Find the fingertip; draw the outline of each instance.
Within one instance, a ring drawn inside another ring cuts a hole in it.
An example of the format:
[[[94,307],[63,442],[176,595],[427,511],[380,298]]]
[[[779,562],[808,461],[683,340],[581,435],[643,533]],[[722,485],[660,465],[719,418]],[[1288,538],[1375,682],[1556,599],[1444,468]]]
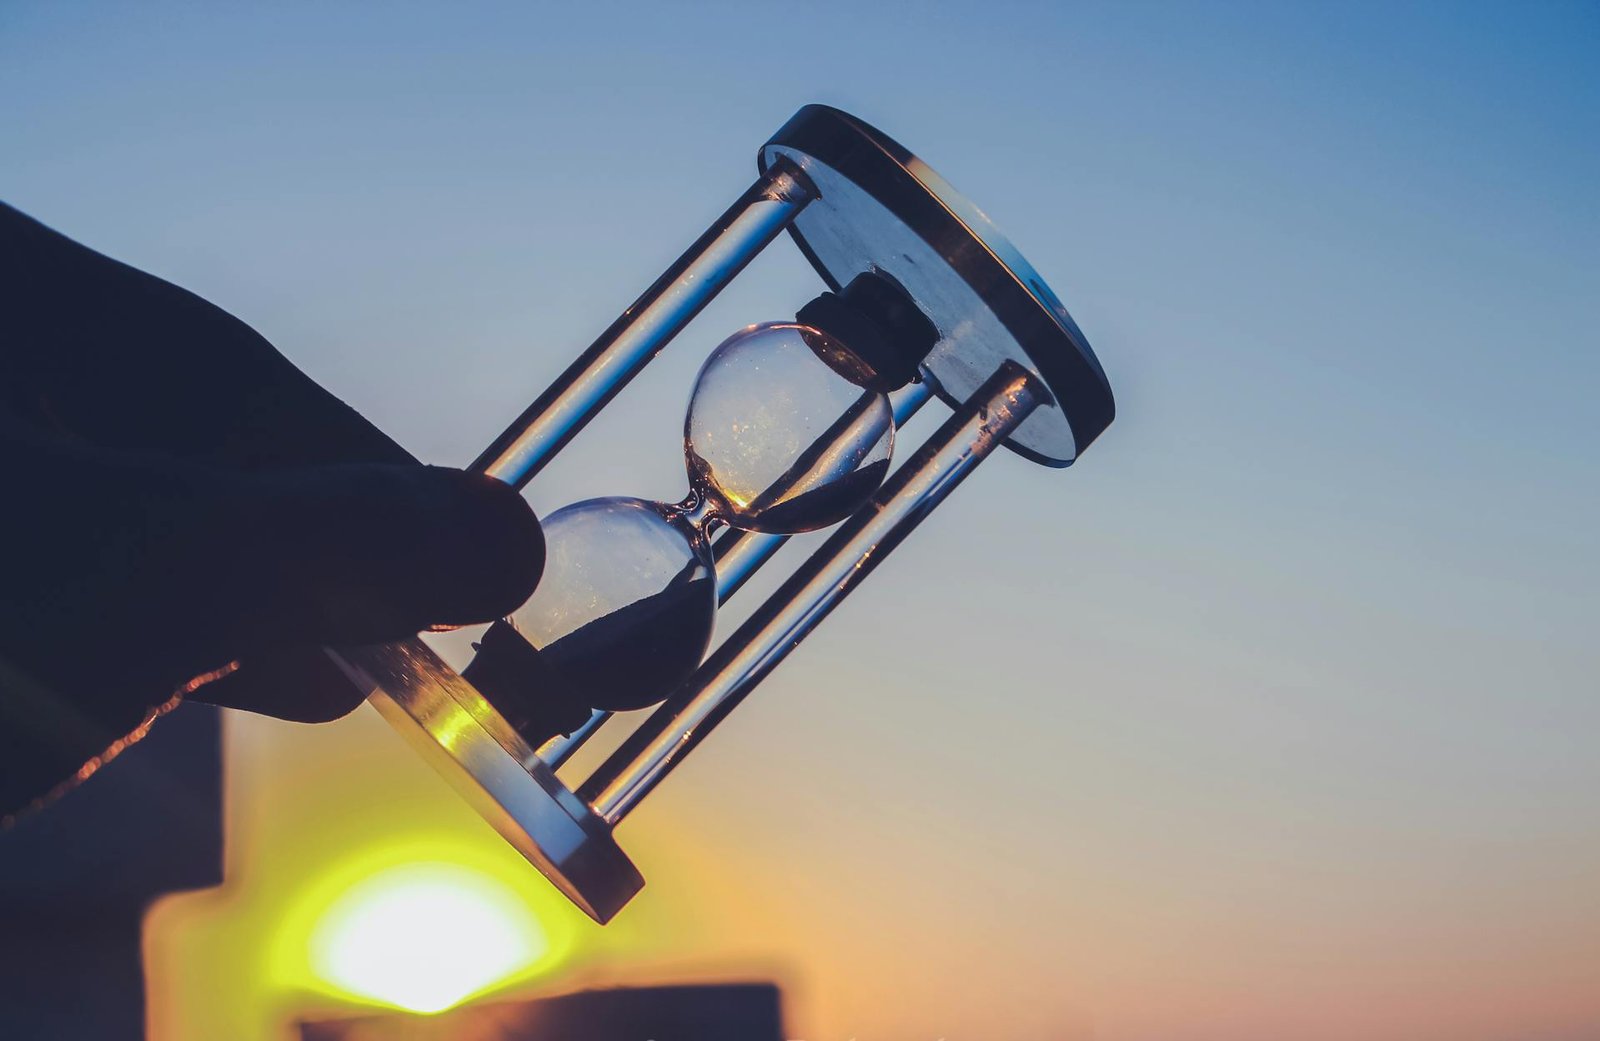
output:
[[[487,621],[510,613],[528,599],[541,577],[545,558],[545,543],[541,526],[531,506],[517,490],[491,477],[476,473],[429,467],[459,485],[463,522],[463,553],[457,561],[467,617],[436,619],[438,623],[453,624]]]
[[[263,475],[252,482],[254,510],[246,510],[257,551],[251,568],[260,581],[259,611],[282,642],[367,643],[396,639],[430,627],[462,625],[493,620],[515,610],[530,594],[543,570],[544,541],[537,517],[515,489],[485,476],[451,468],[379,464],[314,468]]]
[[[321,647],[297,646],[244,656],[236,670],[197,689],[188,700],[257,713],[299,723],[326,723],[342,718],[363,703],[370,692],[351,681]]]

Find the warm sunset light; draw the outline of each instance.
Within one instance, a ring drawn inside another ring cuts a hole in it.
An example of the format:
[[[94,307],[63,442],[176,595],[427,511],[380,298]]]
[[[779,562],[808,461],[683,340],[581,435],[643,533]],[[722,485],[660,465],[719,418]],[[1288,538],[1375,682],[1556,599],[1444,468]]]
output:
[[[0,0],[0,107],[0,1041],[1600,1041],[1600,291],[1600,0],[949,1],[907,5],[815,0],[783,20],[712,3],[233,3]]]
[[[495,879],[455,864],[425,863],[397,867],[371,877],[352,887],[329,908],[310,936],[310,966],[320,978],[352,995],[423,1013],[440,1012],[525,972],[549,950],[549,942],[540,922],[518,896]]]
[[[151,966],[148,1035],[153,1041],[283,1041],[298,1035],[297,1022],[352,1014],[365,1005],[433,1012],[486,996],[516,998],[531,988],[559,988],[573,971],[596,979],[596,962],[610,952],[637,950],[638,933],[598,931],[418,758],[374,711],[364,710],[324,727],[300,728],[257,717],[241,717],[228,723],[228,880],[222,887],[174,895],[158,903],[147,923],[147,964]],[[300,766],[291,773],[274,766],[292,755]]]

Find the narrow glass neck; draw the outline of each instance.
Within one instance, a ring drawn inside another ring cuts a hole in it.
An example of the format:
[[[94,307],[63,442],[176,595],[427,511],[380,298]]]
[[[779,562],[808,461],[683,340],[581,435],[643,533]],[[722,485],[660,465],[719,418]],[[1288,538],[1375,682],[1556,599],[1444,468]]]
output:
[[[706,542],[728,523],[718,512],[711,497],[702,495],[696,489],[691,488],[686,498],[671,507],[674,513],[695,531],[697,538]]]

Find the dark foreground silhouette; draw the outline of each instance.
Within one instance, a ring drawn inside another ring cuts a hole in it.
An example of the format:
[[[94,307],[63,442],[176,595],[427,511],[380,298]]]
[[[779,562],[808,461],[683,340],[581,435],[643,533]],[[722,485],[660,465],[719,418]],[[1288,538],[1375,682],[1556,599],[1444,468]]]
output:
[[[544,560],[536,518],[518,494],[485,477],[417,464],[401,447],[299,371],[247,325],[193,294],[86,248],[0,204],[0,451],[5,477],[0,509],[0,818],[16,812],[85,772],[184,686],[210,678],[189,697],[301,721],[329,720],[351,710],[360,698],[316,649],[324,644],[381,642],[436,625],[488,621],[517,607],[533,589]]]

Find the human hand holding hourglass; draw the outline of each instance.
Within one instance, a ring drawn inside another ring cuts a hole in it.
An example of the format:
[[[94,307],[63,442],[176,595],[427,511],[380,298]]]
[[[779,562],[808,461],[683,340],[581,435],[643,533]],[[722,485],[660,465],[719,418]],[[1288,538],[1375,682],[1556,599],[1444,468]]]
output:
[[[750,326],[716,347],[699,373],[684,428],[690,492],[677,504],[608,497],[567,506],[543,519],[548,557],[534,597],[487,630],[470,665],[459,675],[418,639],[380,647],[338,647],[328,652],[373,703],[507,840],[595,921],[608,922],[645,884],[612,831],[710,732],[986,458],[1002,445],[1045,467],[1068,466],[1113,420],[1109,382],[1081,332],[1046,284],[981,212],[902,146],[851,115],[807,105],[760,148],[758,180],[481,455],[474,468],[518,488],[524,486],[761,250],[786,229],[828,288],[789,320]],[[834,530],[737,629],[711,648],[715,610],[792,533],[830,527]],[[617,714],[656,705],[586,779],[570,786],[563,777],[574,751]],[[935,397],[953,409],[943,426],[890,472],[896,426]]]

